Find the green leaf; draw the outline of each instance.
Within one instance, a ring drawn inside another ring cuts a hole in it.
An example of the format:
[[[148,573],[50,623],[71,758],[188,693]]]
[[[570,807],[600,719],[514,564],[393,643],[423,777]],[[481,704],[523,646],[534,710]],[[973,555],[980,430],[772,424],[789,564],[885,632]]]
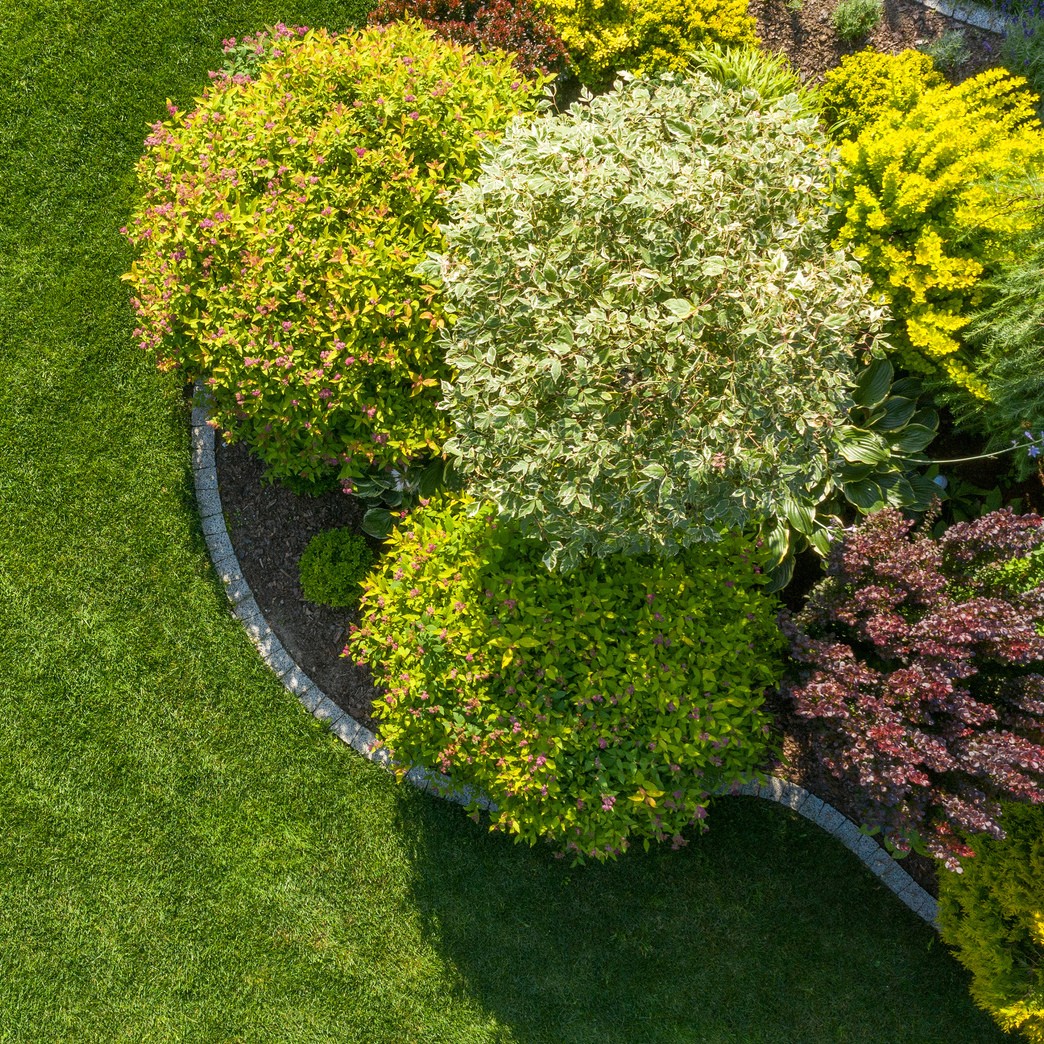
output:
[[[417,489],[420,497],[429,498],[435,494],[443,480],[446,466],[445,461],[440,458],[436,458],[427,465],[420,473]]]
[[[870,432],[849,428],[842,431],[838,446],[841,456],[850,463],[873,464],[879,464],[888,460],[891,454],[889,446],[879,437]]]
[[[896,449],[903,453],[921,453],[936,436],[936,430],[919,424],[911,424],[903,430],[894,443]]]
[[[912,510],[920,512],[926,510],[936,498],[945,499],[945,491],[938,485],[925,475],[920,473],[907,475],[907,480],[913,492],[915,500],[908,507]]]
[[[830,553],[831,543],[828,532],[825,530],[819,529],[809,535],[808,539],[810,545],[816,553],[825,558]]]
[[[886,397],[894,374],[893,368],[887,359],[877,359],[859,374],[853,393],[853,399],[857,405],[870,409],[882,403]]]
[[[364,514],[361,524],[362,531],[377,539],[384,540],[389,536],[393,528],[394,520],[390,512],[383,508],[371,508]]]
[[[803,535],[808,536],[812,533],[814,524],[814,513],[805,505],[800,503],[790,496],[784,496],[783,501],[783,510],[787,519],[795,530]]]
[[[881,509],[886,506],[886,498],[879,485],[871,480],[867,479],[842,484],[842,492],[848,501],[864,513],[869,513]]]
[[[651,479],[663,479],[666,475],[666,471],[661,465],[654,463],[649,463],[641,470],[640,474]]]
[[[691,302],[683,299],[671,299],[664,302],[664,305],[677,319],[682,320],[689,318],[695,310]]]
[[[895,396],[891,396],[886,401],[884,407],[884,415],[875,425],[876,430],[894,431],[902,428],[910,422],[918,406],[914,400]]]

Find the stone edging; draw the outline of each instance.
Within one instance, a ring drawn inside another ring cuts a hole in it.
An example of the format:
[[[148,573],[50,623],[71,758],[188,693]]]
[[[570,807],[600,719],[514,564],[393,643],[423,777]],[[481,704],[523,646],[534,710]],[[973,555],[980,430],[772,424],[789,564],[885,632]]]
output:
[[[1004,16],[996,11],[969,0],[918,0],[922,5],[943,15],[976,28],[1002,35],[1008,22]]]
[[[195,489],[204,534],[214,568],[241,623],[267,665],[313,716],[325,722],[335,735],[367,759],[389,770],[393,766],[387,750],[379,746],[375,735],[342,710],[299,667],[269,627],[243,575],[229,537],[221,506],[214,452],[214,431],[207,423],[206,409],[198,406],[192,410],[191,445]],[[735,794],[761,797],[793,809],[831,834],[856,855],[908,907],[934,927],[937,917],[937,902],[911,878],[909,874],[870,837],[862,833],[858,826],[830,805],[795,784],[768,775],[762,783],[752,782],[720,792],[724,795]],[[404,776],[412,785],[464,806],[475,797],[480,808],[494,808],[490,800],[469,787],[457,788],[448,777],[415,766]]]

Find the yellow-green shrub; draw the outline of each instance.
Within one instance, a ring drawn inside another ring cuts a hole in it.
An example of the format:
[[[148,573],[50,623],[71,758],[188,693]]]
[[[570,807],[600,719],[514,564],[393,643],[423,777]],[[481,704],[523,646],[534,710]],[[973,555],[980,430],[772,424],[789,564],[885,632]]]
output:
[[[1007,837],[1002,841],[983,836],[972,841],[975,856],[964,861],[962,874],[945,873],[940,876],[939,926],[944,941],[955,949],[957,958],[972,974],[971,995],[1006,1031],[1020,1030],[1033,1044],[1044,1044],[1044,806],[1013,804],[1006,806],[1002,822]]]
[[[986,386],[974,373],[974,356],[959,334],[983,299],[982,281],[1011,256],[1013,237],[1033,223],[1032,211],[1023,191],[1026,178],[1044,173],[1044,133],[1034,114],[1034,99],[1023,90],[1025,81],[1000,70],[989,70],[955,87],[944,86],[925,91],[907,112],[889,108],[852,141],[842,144],[838,191],[842,212],[838,220],[838,242],[849,246],[879,291],[889,300],[896,322],[894,338],[902,363],[914,372],[943,376],[965,394],[987,398]]]
[[[573,854],[604,859],[626,848],[630,838],[683,841],[682,832],[702,825],[710,792],[756,769],[766,753],[767,718],[761,708],[763,690],[778,680],[781,637],[775,623],[775,601],[763,593],[765,553],[735,534],[685,550],[676,557],[612,556],[588,563],[571,576],[545,569],[540,542],[523,538],[490,507],[452,502],[416,510],[394,531],[381,564],[365,581],[360,626],[351,639],[350,652],[368,662],[386,695],[375,707],[383,738],[404,770],[412,763],[450,773],[456,785],[475,785],[496,803],[491,825],[529,843],[544,836]]]
[[[543,80],[522,77],[504,52],[480,54],[435,36],[417,23],[403,22],[333,37],[325,31],[287,32],[256,46],[258,61],[244,71],[217,77],[190,114],[171,109],[171,119],[155,124],[137,171],[144,196],[125,231],[139,253],[130,273],[141,345],[190,379],[203,377],[212,397],[212,416],[228,437],[243,440],[265,461],[269,477],[302,485],[356,477],[370,464],[390,467],[442,444],[447,424],[437,410],[440,381],[450,376],[434,338],[444,319],[439,293],[413,271],[417,262],[442,245],[445,191],[477,173],[485,139],[498,134],[519,112],[534,108]]]
[[[610,84],[616,72],[623,69],[635,72],[687,69],[687,52],[709,41],[727,45],[752,44],[756,43],[754,19],[747,14],[747,0],[540,0],[566,46],[581,82],[594,90]]]
[[[946,82],[943,76],[934,70],[932,59],[923,53],[908,48],[896,56],[868,49],[843,57],[839,66],[827,72],[818,93],[823,120],[836,141],[855,139],[864,128],[889,111],[908,112],[926,90],[943,86]]]

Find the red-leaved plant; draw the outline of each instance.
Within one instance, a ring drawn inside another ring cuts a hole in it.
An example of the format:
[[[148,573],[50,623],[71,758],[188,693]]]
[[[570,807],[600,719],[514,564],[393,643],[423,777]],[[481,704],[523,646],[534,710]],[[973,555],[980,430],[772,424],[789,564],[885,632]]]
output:
[[[385,24],[405,18],[419,19],[429,30],[456,43],[469,45],[478,50],[497,49],[515,54],[515,65],[525,76],[538,72],[554,75],[565,71],[568,63],[566,48],[558,34],[530,0],[383,0],[369,16],[369,24]]]
[[[904,853],[913,847],[940,858],[949,869],[958,870],[958,859],[972,854],[961,832],[985,833],[1001,839],[999,800],[1044,801],[1044,582],[1029,555],[1044,544],[1044,520],[1035,515],[1015,516],[1008,508],[948,529],[938,540],[911,532],[912,524],[892,508],[870,516],[835,546],[825,579],[816,587],[800,615],[781,617],[799,673],[786,690],[799,716],[806,720],[818,757],[835,776],[857,782],[859,810],[867,827],[880,828],[894,849]]]

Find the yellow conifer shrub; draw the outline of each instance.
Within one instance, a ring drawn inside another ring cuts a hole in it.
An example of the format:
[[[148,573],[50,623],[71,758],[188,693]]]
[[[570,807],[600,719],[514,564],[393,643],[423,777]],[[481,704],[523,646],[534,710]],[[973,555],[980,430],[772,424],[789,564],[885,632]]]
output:
[[[1030,228],[1034,220],[1031,198],[1024,189],[1028,178],[1044,174],[1044,130],[1034,114],[1034,98],[1024,90],[1025,80],[995,68],[953,87],[946,85],[924,91],[908,111],[890,107],[841,148],[838,187],[841,204],[837,241],[848,246],[890,305],[897,324],[893,339],[903,365],[914,372],[944,376],[966,394],[988,399],[986,384],[975,373],[973,351],[961,340],[961,332],[983,301],[983,282],[1012,257],[1014,237]]]

